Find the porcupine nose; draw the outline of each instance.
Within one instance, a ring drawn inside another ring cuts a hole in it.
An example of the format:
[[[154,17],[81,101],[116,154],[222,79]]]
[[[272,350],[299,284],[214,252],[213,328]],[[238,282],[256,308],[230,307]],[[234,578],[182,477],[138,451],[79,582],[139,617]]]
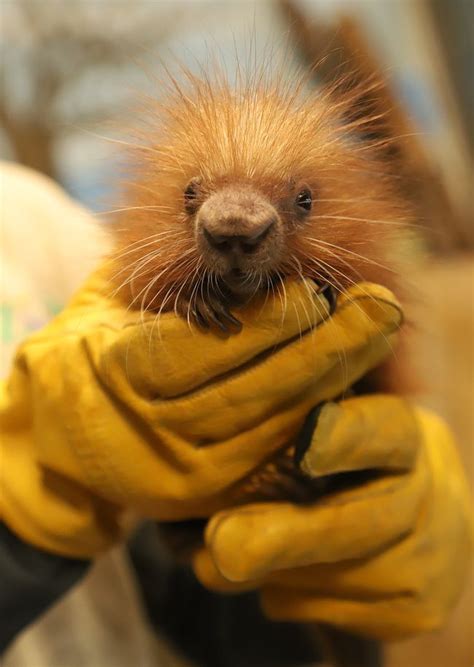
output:
[[[275,224],[275,219],[271,217],[261,222],[258,226],[254,226],[244,233],[220,233],[216,230],[211,230],[204,225],[203,230],[204,237],[209,245],[215,250],[224,255],[240,255],[249,254],[256,251],[261,245],[270,233],[272,228]],[[237,223],[236,228],[240,227]]]

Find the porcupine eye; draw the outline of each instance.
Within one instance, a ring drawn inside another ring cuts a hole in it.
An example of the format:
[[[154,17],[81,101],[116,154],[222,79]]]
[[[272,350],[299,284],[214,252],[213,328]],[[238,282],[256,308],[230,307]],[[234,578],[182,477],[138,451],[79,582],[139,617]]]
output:
[[[191,214],[195,212],[198,206],[198,198],[200,182],[200,178],[193,178],[188,184],[184,192],[184,205],[187,212]]]
[[[295,202],[298,208],[306,212],[310,211],[312,207],[312,195],[310,189],[302,189],[296,197]]]

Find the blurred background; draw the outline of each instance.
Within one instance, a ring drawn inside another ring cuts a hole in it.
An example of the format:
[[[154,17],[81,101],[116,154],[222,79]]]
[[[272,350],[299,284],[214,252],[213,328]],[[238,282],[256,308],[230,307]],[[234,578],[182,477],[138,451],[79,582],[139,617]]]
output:
[[[120,120],[125,126],[136,95],[145,92],[160,96],[154,75],[159,74],[161,60],[169,66],[175,56],[193,69],[215,50],[231,70],[237,53],[244,61],[251,42],[256,44],[257,55],[276,49],[288,49],[290,58],[299,66],[309,66],[331,54],[318,73],[321,78],[333,79],[336,73],[358,69],[362,79],[376,69],[390,77],[390,92],[396,132],[417,134],[405,143],[413,161],[440,180],[446,196],[459,218],[467,214],[469,205],[469,169],[473,146],[472,131],[473,100],[471,75],[472,7],[470,0],[356,0],[190,1],[135,0],[131,2],[95,0],[2,0],[2,101],[0,107],[1,155],[32,166],[59,180],[70,192],[95,210],[102,208],[115,184],[114,145],[97,135],[111,136],[105,129],[111,119]]]
[[[0,157],[36,169],[60,183],[73,197],[98,214],[113,208],[119,185],[120,144],[134,115],[134,104],[142,92],[161,95],[156,79],[164,62],[172,67],[176,57],[194,70],[215,51],[231,72],[237,55],[244,62],[251,43],[258,57],[280,51],[287,53],[288,77],[295,69],[321,63],[314,74],[315,84],[330,82],[340,75],[348,75],[352,86],[375,74],[386,82],[376,97],[366,98],[354,113],[376,108],[389,113],[386,133],[398,139],[392,144],[393,158],[399,161],[402,186],[416,208],[430,259],[417,279],[426,288],[426,337],[421,333],[411,360],[430,381],[431,394],[423,399],[443,413],[457,433],[462,454],[472,483],[472,400],[473,265],[474,227],[472,219],[473,93],[473,3],[469,0],[226,0],[203,2],[199,0],[0,0],[1,42]],[[6,667],[109,667],[196,664],[212,667],[204,658],[177,657],[166,639],[151,632],[144,604],[152,604],[131,573],[130,560],[141,569],[132,548],[129,555],[119,552],[98,565],[88,582],[20,638],[3,662]],[[387,667],[473,667],[469,620],[474,613],[472,592],[467,592],[446,630],[432,636],[398,644],[386,652]],[[2,342],[7,345],[17,342],[9,330],[9,305],[3,308]],[[57,298],[49,314],[62,307]]]

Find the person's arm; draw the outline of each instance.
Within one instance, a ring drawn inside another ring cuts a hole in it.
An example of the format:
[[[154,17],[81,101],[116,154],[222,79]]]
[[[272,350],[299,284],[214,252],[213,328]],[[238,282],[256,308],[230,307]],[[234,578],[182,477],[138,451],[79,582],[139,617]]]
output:
[[[5,650],[13,638],[24,628],[53,604],[72,587],[81,580],[88,570],[90,562],[86,560],[61,557],[37,548],[21,540],[6,526],[0,522],[0,654]]]

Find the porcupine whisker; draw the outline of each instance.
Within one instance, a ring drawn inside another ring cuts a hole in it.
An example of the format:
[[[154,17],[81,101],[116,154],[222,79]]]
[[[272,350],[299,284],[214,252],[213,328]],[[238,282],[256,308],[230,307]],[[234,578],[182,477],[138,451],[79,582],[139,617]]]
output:
[[[195,249],[191,247],[186,250],[182,255],[178,262],[166,265],[164,269],[156,275],[156,281],[163,276],[166,272],[186,270],[195,264],[196,258],[193,254]],[[159,290],[147,304],[145,310],[151,310],[153,304],[161,295],[166,288],[169,287],[168,291],[172,291],[175,288],[173,283],[169,286],[165,284],[162,289]],[[148,294],[144,294],[145,298]]]
[[[334,325],[333,330],[337,338],[337,352],[343,375],[343,382],[344,386],[348,386],[348,365],[347,356],[344,344],[341,343],[337,328]],[[323,274],[316,272],[320,277],[334,289],[337,291],[341,291],[342,285],[332,276],[333,280],[327,277],[327,270],[324,269],[319,262],[313,258],[309,258],[311,262],[316,264],[323,272]],[[334,323],[334,316],[329,310],[327,319],[330,323]]]
[[[158,310],[155,314],[152,325],[150,331],[148,343],[149,354],[151,354],[151,346],[153,338],[153,333],[156,325],[158,322],[158,339],[160,343],[160,346],[163,346],[163,342],[161,330],[161,316],[162,312],[165,308],[169,300],[173,298],[174,285],[171,285],[168,289],[166,293],[161,302],[160,308]],[[165,285],[155,296],[160,296],[166,287]]]
[[[184,230],[176,230],[171,231],[167,230],[144,238],[137,241],[124,247],[122,252],[120,254],[112,255],[108,260],[112,262],[134,252],[137,252],[147,247],[164,238],[177,238],[181,236],[185,237],[186,235]],[[143,242],[151,240],[148,244]],[[119,273],[114,275],[119,275]]]
[[[151,353],[151,345],[153,338],[153,334],[156,324],[158,324],[158,338],[161,346],[163,343],[161,328],[161,315],[167,304],[173,297],[173,295],[175,286],[173,282],[168,288],[160,303],[159,309],[154,316],[152,326],[150,330],[148,346],[149,348],[149,353]],[[147,308],[151,310],[151,304],[155,298],[160,298],[162,294],[166,289],[167,285],[165,284],[157,293],[149,304],[147,304]],[[183,284],[187,283],[183,280]],[[185,265],[185,270],[188,265]]]
[[[254,283],[256,276],[256,272],[254,271],[249,271],[246,276],[244,280],[242,282],[242,286],[245,287],[252,287]]]
[[[211,314],[215,314],[214,304],[212,302],[210,291],[210,273],[207,271],[205,271],[202,277],[201,286],[201,296],[202,300],[207,307],[211,312]],[[206,288],[207,296],[207,300],[205,299],[204,288]]]
[[[150,235],[145,237],[141,237],[135,241],[128,244],[120,248],[120,254],[112,253],[112,257],[116,258],[117,256],[121,256],[122,250],[126,250],[134,246],[139,245],[145,241],[156,238],[160,238],[164,236],[172,236],[172,237],[180,235],[185,234],[185,230],[177,228],[169,229],[163,229]],[[120,230],[124,232],[124,229]]]
[[[222,290],[220,281],[219,280],[217,274],[213,271],[211,271],[211,277],[212,283],[215,287],[215,289],[216,293],[220,295],[224,300],[225,296]]]
[[[195,284],[191,292],[187,309],[187,322],[189,330],[193,333],[193,329],[191,325],[191,309],[194,299],[196,291],[199,287],[200,279],[201,281],[201,276],[199,276],[199,271],[200,265],[198,265],[195,270],[193,276],[191,283],[191,286],[196,278],[197,279]]]
[[[196,264],[193,274],[186,279],[181,286],[176,295],[174,303],[174,312],[177,317],[178,315],[178,309],[177,311],[179,299],[182,292],[187,285],[188,281],[192,285],[194,279],[198,273],[203,259],[199,258]],[[190,303],[188,303],[188,313],[187,311],[188,327],[189,325],[189,311]]]
[[[325,318],[321,316],[321,313],[313,297],[318,291],[312,288],[311,284],[309,284],[306,277],[305,279],[303,267],[300,260],[293,253],[290,258],[288,269],[289,274],[295,274],[303,283],[305,289],[310,297],[309,302],[315,307],[321,321]],[[313,270],[312,274],[316,273],[316,276],[322,283],[327,281],[324,275],[318,273]],[[304,308],[308,322],[312,322],[310,318],[306,308]],[[328,316],[332,315],[329,311]],[[312,277],[314,279],[313,274]]]
[[[270,296],[270,287],[273,290],[272,280],[270,276],[265,272],[262,276],[264,284],[264,289],[265,297],[260,310],[260,314],[263,311],[267,303]],[[274,290],[273,293],[274,295]]]
[[[211,274],[207,274],[206,287],[207,297],[209,304],[211,301],[210,289],[211,285]]]
[[[347,275],[328,263],[321,259],[316,260],[312,257],[310,261],[316,261],[321,268],[321,263],[326,266],[328,271],[335,272],[342,276],[345,280],[349,281],[352,285],[356,286],[368,297],[375,303],[377,303],[376,299],[368,292],[365,289],[361,288],[359,283],[357,283]],[[364,317],[368,317],[377,330],[383,337],[392,353],[395,354],[393,347],[387,337],[376,323],[360,306],[356,301],[357,300],[351,298],[351,302],[355,305],[364,316]],[[332,278],[339,286],[339,291],[345,291],[342,284],[332,273]],[[341,259],[336,255],[333,253],[337,259]]]
[[[145,315],[148,310],[148,303],[144,308],[145,301],[150,291],[160,278],[162,276],[158,273],[148,284],[145,289],[142,299],[140,307],[140,314],[141,324],[144,330],[145,328]],[[151,341],[152,337],[150,332],[148,349],[151,354]],[[159,294],[164,290],[159,290],[157,294]],[[162,301],[165,302],[167,294]]]
[[[199,306],[198,297],[200,290],[202,290],[203,281],[206,274],[206,269],[204,268],[202,272],[196,276],[196,281],[195,290],[192,291],[190,303],[192,307],[193,301],[196,312],[201,312],[198,307]]]
[[[272,303],[274,303],[276,299],[275,288],[275,286],[273,282],[270,282],[270,286],[272,291]]]
[[[298,322],[299,338],[301,341],[303,334],[303,329],[296,304],[293,304],[293,308]],[[304,310],[308,324],[311,320],[304,304],[303,298],[299,295],[299,301],[301,305]],[[298,269],[295,263],[293,268],[295,269],[298,274]],[[294,256],[292,259],[298,261]],[[304,283],[306,289],[307,287],[305,283]],[[302,281],[304,282],[304,277]]]
[[[174,235],[175,232],[184,233],[184,230],[175,230],[171,231],[168,229],[158,232],[154,233],[146,237],[141,237],[135,241],[120,247],[119,253],[112,252],[110,255],[109,260],[121,256],[122,250],[125,250],[153,238],[158,237],[165,235]],[[128,231],[127,228],[120,228],[116,227],[115,230],[119,232],[123,232]]]
[[[386,342],[388,347],[395,358],[397,357],[396,353],[387,336],[382,331],[373,318],[367,315],[367,314],[360,306],[354,298],[350,298],[351,303],[357,307],[362,314],[370,320],[377,330],[382,336]],[[373,296],[352,279],[339,270],[335,267],[330,265],[323,260],[318,260],[329,268],[327,270],[338,273],[346,280],[350,282],[353,286],[357,286],[364,294],[376,304],[378,303]],[[333,279],[340,285],[340,289],[344,290],[344,286],[333,275]]]
[[[158,291],[146,306],[148,310],[151,310],[154,301],[160,298],[163,292],[168,286],[163,302],[161,302],[156,316],[160,316],[164,309],[167,299],[172,297],[176,286],[174,280],[169,286],[165,284],[162,289]],[[178,269],[186,272],[194,267],[197,259],[194,255],[181,262],[166,267],[168,271],[175,271]],[[178,296],[183,286],[182,284],[178,291]],[[186,284],[186,281],[182,282]]]
[[[295,314],[297,318],[298,323],[299,339],[302,340],[302,331],[303,333],[301,322],[298,311],[297,305],[293,302],[293,308],[295,312]],[[299,301],[301,305],[303,305],[303,301],[302,297],[299,297]]]
[[[373,265],[390,272],[396,274],[397,272],[389,267],[383,265],[378,262],[360,254],[335,244],[312,237],[313,238],[307,238],[308,242],[319,247],[319,249],[324,250],[324,247],[320,246],[327,246],[360,259],[366,263]]]
[[[325,280],[329,281],[326,274],[329,272],[333,280],[337,282],[337,291],[344,292],[346,288],[333,274],[336,272],[344,279],[354,285],[357,284],[349,276],[338,269],[321,258],[307,257],[307,261],[319,267],[323,271]],[[341,257],[335,253],[323,247],[320,247],[315,244],[312,244],[319,250],[332,256],[339,262],[341,262],[345,264],[363,280],[363,276]],[[366,294],[370,296],[372,295]]]
[[[148,243],[144,243],[133,248],[126,247],[130,249],[114,257],[111,257],[109,261],[114,262],[121,258],[131,254],[139,252],[144,249],[154,245],[165,237],[166,239],[173,238],[177,238],[181,236],[185,238],[184,232],[173,235],[168,232],[167,234],[159,235],[154,235],[153,240]],[[133,261],[132,264],[130,264],[114,274],[109,280],[114,280],[114,279],[133,265]],[[165,253],[169,252],[169,247],[165,247],[159,246],[156,250],[161,250]]]
[[[301,264],[297,257],[293,255],[290,259],[292,265],[297,274],[301,281],[303,286],[310,297],[309,301],[312,305],[319,317],[322,322],[323,318],[314,298],[314,293],[308,284],[308,281],[304,278]],[[300,297],[300,302],[304,311],[307,321],[307,326],[311,326],[311,318],[304,301],[302,297]],[[302,333],[300,322],[298,317],[299,326],[300,330],[300,340],[302,337]]]
[[[147,259],[152,258],[150,257],[157,258],[164,254],[164,250],[160,247],[156,247],[156,243],[153,243],[148,245],[155,246],[147,251],[145,255],[139,255],[138,258],[136,257],[131,258],[129,263],[124,267],[122,271],[116,272],[111,278],[112,281],[117,279],[120,273],[129,272],[137,268],[137,265],[140,269],[143,265],[142,262]],[[130,272],[129,278],[132,274]]]
[[[173,311],[175,316],[179,318],[178,307],[179,301],[181,294],[191,280],[191,277],[188,275],[182,283],[178,289],[174,296],[173,305]],[[164,305],[161,305],[159,309],[155,318],[155,322],[158,317],[158,327],[160,339],[161,341],[161,325],[159,319],[164,309]],[[189,268],[189,272],[193,270],[192,264]],[[193,269],[196,270],[196,264]]]
[[[120,290],[124,288],[126,285],[131,284],[132,280],[135,280],[147,274],[148,272],[153,271],[152,267],[137,275],[137,272],[153,261],[157,260],[161,257],[165,256],[166,253],[162,249],[158,248],[158,249],[150,251],[142,258],[134,260],[115,275],[114,278],[116,279],[120,273],[129,273],[122,282],[110,295],[112,298],[116,296]],[[113,282],[113,277],[107,281],[109,282]]]
[[[129,307],[132,306],[136,302],[144,292],[142,303],[147,294],[152,288],[167,271],[169,271],[170,267],[171,266],[167,265],[158,273],[154,275],[141,291],[134,297]],[[143,309],[141,306],[140,310],[142,325],[143,323]],[[150,271],[145,272],[153,271],[153,269],[148,270]],[[144,273],[140,275],[145,275]]]
[[[254,270],[252,279],[253,287],[253,291],[249,297],[249,301],[250,301],[255,298],[259,290],[261,283],[261,276],[262,275],[255,271]]]
[[[280,286],[280,282],[279,282],[272,286],[274,298],[276,302],[276,295],[278,295],[278,299],[280,303],[281,311],[280,323],[278,330],[278,338],[283,330],[284,316],[284,306],[283,297],[281,293]]]
[[[129,352],[129,348],[130,342],[128,343],[125,358],[126,377],[130,380],[128,365]],[[153,280],[149,282],[147,286],[145,286],[145,290],[149,291],[155,282],[161,277],[159,273]],[[130,310],[137,298],[141,295],[139,293],[128,306],[126,312]],[[144,316],[142,307],[140,312],[141,316],[141,324],[144,328]],[[150,343],[149,344],[149,351],[150,349]],[[150,336],[150,340],[151,342],[151,334]],[[146,293],[144,297],[145,299]],[[165,271],[167,267],[166,266]]]
[[[357,204],[361,202],[378,205],[380,201],[373,199],[361,197],[360,199],[344,199],[318,198],[318,203],[334,203],[344,205],[344,209],[340,211],[336,211],[332,214],[319,214],[314,217],[321,220],[328,219],[358,221],[369,224],[376,225],[392,226],[396,228],[401,228],[401,230],[412,228],[416,230],[421,230],[423,225],[419,222],[412,222],[408,219],[401,218],[400,220],[384,219],[357,218],[354,216],[347,216],[345,211],[350,210],[352,204]]]
[[[159,309],[154,318],[150,332],[149,347],[150,347],[155,326],[158,322],[158,336],[161,344],[162,343],[161,326],[161,315],[168,302],[173,296],[174,285],[171,285],[168,290]],[[176,306],[178,300],[182,290],[184,289],[188,282],[187,278],[182,284],[175,296],[174,307],[175,314],[177,315]],[[190,257],[184,264],[183,269],[186,270],[191,269],[197,259],[194,257]],[[166,289],[165,285],[164,289]]]
[[[139,262],[143,259],[145,259],[153,255],[154,258],[158,258],[161,254],[167,254],[165,248],[159,247],[146,254],[144,258],[134,259],[127,265],[120,270],[113,274],[108,280],[109,283],[114,281],[121,274],[131,269]],[[130,252],[138,252],[142,250],[142,249],[151,245],[155,245],[155,241],[144,245],[143,248],[140,247]],[[122,284],[120,288],[127,284],[127,279]],[[115,291],[114,294],[116,294],[118,290]]]
[[[131,269],[134,265],[135,267],[132,272],[116,289],[112,294],[110,298],[114,298],[122,289],[128,285],[131,285],[132,296],[133,294],[133,284],[135,280],[145,275],[153,270],[152,268],[147,269],[137,274],[142,269],[149,264],[154,261],[160,256],[161,252],[157,251],[152,251],[139,261],[131,263],[127,269]],[[135,303],[136,299],[135,297],[131,304]]]
[[[188,265],[193,263],[193,258],[186,257],[194,250],[190,248],[176,265],[168,265],[152,279],[148,286],[146,286],[144,292],[141,303],[142,323],[143,321],[143,317],[146,312],[151,309],[153,302],[159,297],[166,287],[166,286],[161,290],[159,290],[147,304],[145,308],[144,307],[148,294],[151,289],[162,276],[166,272],[180,268],[185,269]],[[172,291],[174,285],[170,285],[168,292]]]
[[[288,309],[288,297],[285,282],[281,281],[277,286],[278,293],[280,298],[282,311],[280,323],[280,333],[283,329],[284,323]],[[282,290],[282,296],[280,293],[280,285]]]
[[[410,223],[402,220],[398,221],[388,220],[384,220],[361,218],[352,216],[338,215],[320,214],[322,215],[316,215],[314,219],[329,219],[340,220],[353,221],[371,224],[384,225],[394,225],[399,226],[404,228],[411,225]],[[414,224],[410,226],[418,226]]]
[[[212,294],[214,298],[216,295],[220,294],[223,299],[224,295],[222,291],[216,278],[215,272],[211,270],[207,272],[207,294],[210,300]]]
[[[341,263],[348,268],[351,272],[355,274],[357,278],[363,282],[365,279],[363,275],[351,264],[347,261],[341,255],[326,247],[313,242],[310,244],[321,252],[337,259],[338,263]],[[349,275],[344,273],[339,270],[339,275],[343,278],[351,282],[351,284],[356,284],[350,277]],[[338,271],[336,267],[329,265],[332,271]],[[372,296],[372,298],[375,303],[375,300]],[[322,258],[318,258],[322,261]]]
[[[364,317],[368,317],[377,330],[382,336],[395,359],[397,359],[397,354],[388,338],[382,331],[373,318],[367,315],[367,314],[360,306],[355,299],[351,298],[351,302],[355,305],[364,316]],[[336,269],[334,266],[330,268],[340,274],[354,286],[357,286],[359,290],[376,304],[378,304],[376,300],[373,296],[352,279]]]
[[[260,316],[264,310],[268,302],[268,299],[272,296],[273,305],[276,301],[275,286],[275,279],[281,282],[281,278],[278,271],[274,275],[270,275],[266,273],[263,274],[263,280],[266,281],[265,288],[265,298],[260,308],[259,315]],[[269,293],[271,289],[271,294]]]
[[[201,276],[200,285],[199,289],[198,290],[198,294],[200,291],[201,299],[201,303],[205,303],[204,292],[204,285],[205,281],[204,278],[208,276],[207,275],[206,273]]]
[[[362,282],[365,280],[363,275],[341,256],[335,252],[317,244],[316,242],[311,242],[312,245],[322,252],[328,254],[337,259],[338,262],[343,264],[349,268]],[[356,285],[356,283],[349,275],[344,273],[326,262],[320,257],[319,261],[326,265],[331,271],[336,272],[344,279],[350,282],[351,284]],[[357,283],[362,291],[376,304],[376,299]]]
[[[172,207],[164,205],[147,205],[145,206],[134,206],[124,207],[102,211],[95,212],[93,217],[100,217],[124,212],[145,210],[148,211],[160,211],[160,212],[172,210]]]
[[[168,271],[169,271],[172,265],[168,264],[167,266],[153,278],[153,284],[155,284],[159,278],[163,275]],[[148,285],[147,285],[132,299],[131,305],[137,301],[146,289],[147,289]],[[183,255],[187,255],[193,252],[195,249],[191,248],[186,251]],[[135,277],[137,278],[146,274],[149,270]],[[153,261],[157,257],[153,257],[148,261]]]
[[[209,270],[208,275],[208,293],[212,292],[213,294],[217,294],[218,289],[216,281],[215,274],[214,270]]]
[[[364,281],[364,278],[361,273],[357,270],[341,256],[333,251],[323,246],[321,246],[314,242],[311,242],[310,245],[315,248],[326,256],[327,255],[336,259],[338,263],[342,263],[343,265],[347,266],[349,270],[356,274],[357,277]],[[320,256],[318,259],[329,267],[331,271],[337,271],[337,269],[331,265],[323,261],[323,260]],[[351,277],[339,271],[341,277],[349,281]],[[307,257],[307,261],[312,262],[316,261],[316,258],[312,257]],[[341,283],[341,291],[344,291],[344,287]]]
[[[151,262],[160,256],[161,253],[157,250],[153,250],[146,254],[145,256],[138,260],[133,261],[129,264],[128,269],[131,272],[125,279],[113,294],[115,296],[119,290],[129,284],[132,285],[134,279],[146,274],[153,269],[150,268],[141,273],[137,277],[137,273]]]

